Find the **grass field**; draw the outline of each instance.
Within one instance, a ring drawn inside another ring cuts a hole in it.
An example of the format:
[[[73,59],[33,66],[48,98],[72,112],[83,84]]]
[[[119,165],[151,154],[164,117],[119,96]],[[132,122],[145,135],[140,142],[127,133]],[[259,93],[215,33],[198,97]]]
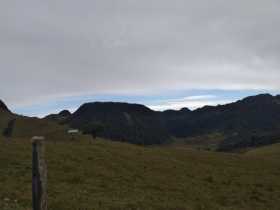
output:
[[[246,153],[247,156],[256,157],[262,157],[263,159],[272,160],[272,161],[275,160],[275,161],[279,160],[278,164],[280,161],[280,144],[273,144],[275,145],[271,145],[263,147],[258,148],[250,151]]]
[[[242,154],[229,154],[201,151],[184,148],[178,148],[158,147],[146,148],[132,145],[101,140],[92,143],[85,137],[77,142],[53,142],[47,143],[48,185],[48,200],[49,210],[105,210],[109,209],[130,210],[252,210],[280,210],[280,146],[276,145]],[[0,138],[0,210],[31,210],[31,145],[29,140],[15,139],[9,142]]]

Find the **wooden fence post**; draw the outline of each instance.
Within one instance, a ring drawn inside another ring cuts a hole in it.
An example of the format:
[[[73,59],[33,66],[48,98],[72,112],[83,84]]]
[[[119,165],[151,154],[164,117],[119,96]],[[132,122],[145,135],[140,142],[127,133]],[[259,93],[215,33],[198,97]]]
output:
[[[33,210],[47,210],[47,170],[45,158],[45,148],[44,137],[43,137],[36,136],[32,138],[32,196]]]

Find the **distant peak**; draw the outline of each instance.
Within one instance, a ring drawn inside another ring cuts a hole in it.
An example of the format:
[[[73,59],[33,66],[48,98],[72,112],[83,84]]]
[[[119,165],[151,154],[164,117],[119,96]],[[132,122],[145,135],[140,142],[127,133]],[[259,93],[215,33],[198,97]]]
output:
[[[263,94],[259,94],[254,96],[250,96],[244,99],[257,98],[272,98],[274,97],[270,94],[267,93]]]
[[[70,116],[71,114],[72,113],[68,110],[64,110],[58,113],[60,114],[57,115],[64,116]]]
[[[89,102],[91,103],[86,103],[81,106],[80,107],[78,110],[81,109],[87,109],[102,108],[107,109],[124,110],[146,110],[151,111],[149,108],[143,105],[139,104],[135,104],[120,102]]]
[[[181,112],[191,112],[191,110],[185,107],[185,108],[180,109]]]
[[[0,100],[0,110],[5,111],[11,112],[10,111],[4,102]]]
[[[270,94],[261,94],[254,96],[250,96],[240,101],[245,102],[262,102],[266,103],[264,102],[269,102],[273,101],[274,97]]]

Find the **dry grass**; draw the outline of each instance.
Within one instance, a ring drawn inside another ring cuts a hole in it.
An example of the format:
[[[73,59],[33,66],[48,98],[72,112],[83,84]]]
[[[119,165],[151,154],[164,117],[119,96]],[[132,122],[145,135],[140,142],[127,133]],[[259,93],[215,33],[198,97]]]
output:
[[[246,154],[229,154],[200,151],[184,148],[147,148],[126,144],[109,142],[101,140],[91,143],[89,137],[84,137],[76,142],[53,142],[47,143],[47,154],[48,174],[49,210],[105,210],[113,209],[174,210],[264,210],[278,210],[280,205],[280,171],[279,156],[272,155],[263,159],[263,156],[268,153],[259,151]],[[0,210],[31,210],[31,146],[28,140],[17,139],[7,143],[2,139],[0,143]],[[280,146],[265,148],[279,155]]]

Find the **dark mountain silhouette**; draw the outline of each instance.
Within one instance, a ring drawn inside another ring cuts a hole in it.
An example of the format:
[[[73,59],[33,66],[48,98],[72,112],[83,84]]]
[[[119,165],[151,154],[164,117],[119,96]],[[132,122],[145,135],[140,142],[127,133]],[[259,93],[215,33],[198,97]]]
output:
[[[177,111],[173,110],[169,110],[162,112],[154,111],[142,105],[136,104],[105,102],[86,103],[80,107],[77,111],[72,114],[66,110],[56,114],[49,115],[43,119],[30,118],[21,116],[11,113],[6,105],[0,100],[0,130],[2,134],[8,137],[13,136],[28,136],[40,134],[43,129],[45,133],[56,132],[57,128],[62,132],[69,127],[80,129],[84,133],[119,141],[123,141],[136,144],[149,145],[167,143],[172,142],[173,138],[184,139],[193,143],[197,141],[207,144],[215,144],[217,149],[223,151],[229,151],[249,147],[256,147],[280,142],[280,96],[274,96],[267,94],[255,95],[236,102],[225,105],[213,106],[208,106],[192,111],[186,108]],[[206,142],[214,136],[219,136],[219,141]]]
[[[70,117],[68,122],[71,126],[82,130],[87,133],[115,140],[124,141],[137,144],[149,145],[154,144],[159,144],[165,142],[169,139],[169,135],[165,128],[162,126],[159,114],[142,105],[137,104],[117,103],[109,102],[105,103],[97,102],[95,103],[88,103],[83,105]]]
[[[170,118],[177,117],[184,117],[190,113],[191,113],[191,110],[187,108],[182,108],[182,109],[178,111],[174,110],[167,110],[162,112],[162,115],[166,117],[172,117]]]
[[[66,123],[66,121],[67,121],[70,116],[71,118],[71,112],[67,110],[64,110],[62,111],[57,114],[51,114],[45,117],[44,119],[54,121],[59,123],[62,124]]]
[[[196,110],[192,112],[185,118],[182,121],[178,120],[178,124],[174,127],[184,127],[184,129],[180,129],[177,133],[173,133],[177,136],[186,136],[190,135],[206,133],[214,131],[219,131],[230,132],[240,130],[271,130],[275,129],[279,126],[280,114],[280,101],[278,96],[274,97],[268,94],[264,94],[246,98],[237,102],[225,105],[215,106],[206,106],[202,108]]]
[[[167,128],[172,135],[179,137],[186,137],[203,135],[211,133],[223,133],[226,137],[220,146],[220,150],[229,150],[246,147],[269,144],[280,140],[280,136],[278,131],[280,127],[280,97],[267,94],[261,94],[263,95],[252,96],[231,104],[216,106],[207,106],[196,110],[185,116],[185,118],[177,118],[177,120],[169,121],[167,123]]]
[[[3,111],[10,112],[10,111],[3,101],[0,100],[0,111]]]
[[[208,106],[192,111],[186,108],[177,111],[173,110],[169,110],[162,112],[156,112],[142,105],[122,103],[90,103],[82,105],[67,121],[72,127],[78,128],[88,133],[93,133],[100,136],[113,139],[125,141],[132,143],[148,145],[169,142],[171,136],[181,138],[186,138],[206,135],[216,133],[222,134],[225,138],[217,147],[221,150],[232,150],[246,147],[259,146],[274,143],[280,141],[280,136],[278,131],[280,127],[280,96],[274,96],[267,94],[256,95],[249,97],[231,104],[215,106]]]
[[[57,115],[59,115],[63,117],[67,117],[71,116],[71,112],[68,110],[64,110],[62,111]]]

